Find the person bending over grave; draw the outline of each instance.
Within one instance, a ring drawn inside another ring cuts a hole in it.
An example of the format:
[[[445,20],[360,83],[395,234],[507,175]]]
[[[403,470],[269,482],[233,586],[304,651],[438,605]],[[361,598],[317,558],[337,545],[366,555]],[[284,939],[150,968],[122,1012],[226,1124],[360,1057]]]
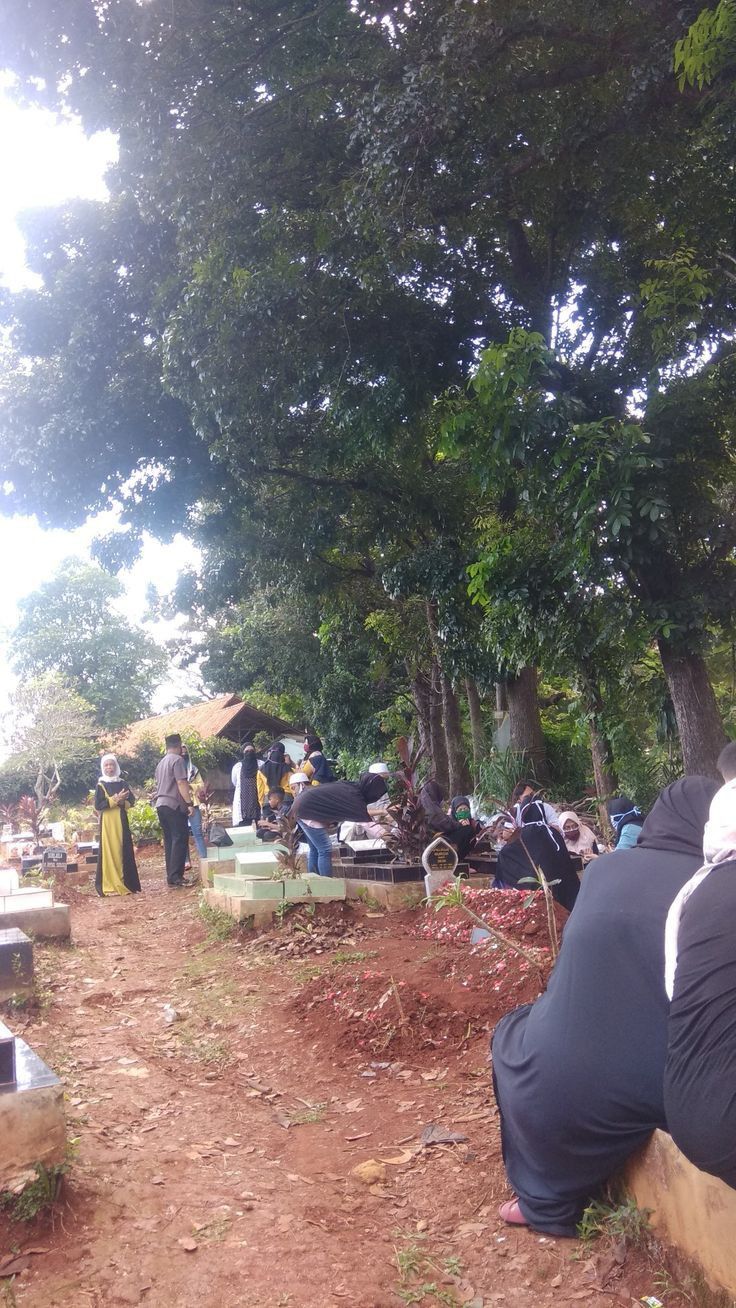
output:
[[[327,828],[349,821],[368,825],[371,820],[368,805],[376,795],[379,782],[385,785],[380,777],[367,773],[358,782],[340,781],[317,786],[309,785],[298,794],[293,806],[292,811],[309,845],[308,873],[326,876],[332,876],[331,844]]]
[[[543,806],[546,823],[554,827],[559,826],[559,817],[556,807],[543,800],[541,790],[534,782],[522,779],[515,786],[509,799],[508,810],[519,825],[521,818],[521,811],[524,805],[533,799]]]
[[[390,770],[385,762],[378,762],[370,765],[367,771],[360,776],[358,784],[362,786],[371,818],[376,818],[386,810],[390,801],[386,779],[390,774]],[[387,830],[386,824],[375,820],[365,824],[350,822],[343,823],[338,831],[341,841],[348,842],[364,839],[373,840],[383,840]]]
[[[498,854],[497,869],[497,882],[503,887],[534,890],[538,867],[542,871],[557,902],[572,912],[581,886],[577,871],[560,830],[550,826],[546,818],[544,805],[539,800],[529,800],[520,807],[521,819]]]
[[[585,1207],[630,1154],[645,1143],[654,1129],[666,1127],[663,1084],[667,1044],[668,1005],[664,979],[664,926],[673,898],[702,862],[703,829],[717,784],[707,777],[689,776],[664,789],[642,827],[640,842],[634,849],[602,855],[586,871],[575,910],[566,924],[561,949],[545,994],[502,1018],[492,1036],[493,1081],[500,1114],[503,1156],[508,1178],[517,1196],[498,1211],[505,1221],[552,1235],[573,1237]]]
[[[122,895],[141,892],[141,888],[127,815],[135,800],[127,782],[123,780],[117,758],[109,753],[101,756],[101,773],[94,793],[94,806],[99,815],[99,845],[95,887],[98,895]]]
[[[664,1078],[664,1103],[668,1129],[677,1146],[694,1165],[736,1189],[736,1028],[733,1021],[736,992],[736,787],[733,781],[721,788],[713,799],[704,837],[704,864],[679,893],[669,912],[665,932],[665,984],[670,1000],[667,1056]]]
[[[443,808],[444,792],[440,783],[431,778],[422,786],[419,797],[421,806],[426,815],[428,828],[433,837],[440,834],[460,852],[460,847],[468,848],[468,829]]]

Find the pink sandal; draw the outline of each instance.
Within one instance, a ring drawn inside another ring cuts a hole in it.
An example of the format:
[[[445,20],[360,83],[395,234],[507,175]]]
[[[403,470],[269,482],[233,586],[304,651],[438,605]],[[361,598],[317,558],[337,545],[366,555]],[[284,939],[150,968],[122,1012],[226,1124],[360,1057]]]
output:
[[[508,1224],[519,1226],[528,1226],[529,1224],[522,1214],[517,1198],[506,1202],[499,1207],[498,1214],[501,1219]]]

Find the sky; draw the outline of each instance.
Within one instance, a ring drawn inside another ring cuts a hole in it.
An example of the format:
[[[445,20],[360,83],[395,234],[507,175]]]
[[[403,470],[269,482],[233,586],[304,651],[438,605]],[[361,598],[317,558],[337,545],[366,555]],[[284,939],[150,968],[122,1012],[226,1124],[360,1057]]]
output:
[[[9,78],[0,74],[0,226],[0,284],[16,290],[35,284],[25,264],[24,242],[16,220],[23,209],[55,205],[71,198],[105,199],[107,193],[103,175],[116,156],[116,141],[111,133],[99,133],[88,139],[77,122],[60,120],[47,110],[17,106],[9,93]],[[87,559],[93,538],[110,530],[115,516],[106,514],[74,531],[43,530],[33,517],[0,517],[0,560],[18,560],[17,566],[3,569],[2,604],[0,608],[0,716],[12,711],[13,675],[8,663],[6,637],[17,619],[17,602],[47,579],[57,563],[72,555]],[[126,593],[118,605],[127,618],[163,641],[175,633],[178,623],[141,623],[147,585],[154,574],[162,592],[172,588],[180,568],[198,561],[193,545],[180,537],[168,545],[147,537],[140,560],[123,579]],[[193,700],[199,695],[195,676],[172,671],[171,677],[154,696],[154,711],[160,711],[172,700],[190,692]]]

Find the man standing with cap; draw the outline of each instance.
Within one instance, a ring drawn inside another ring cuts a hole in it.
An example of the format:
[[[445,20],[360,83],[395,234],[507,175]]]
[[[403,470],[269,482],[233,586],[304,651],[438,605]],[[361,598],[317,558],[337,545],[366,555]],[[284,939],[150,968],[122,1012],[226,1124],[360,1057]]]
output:
[[[155,802],[158,818],[163,831],[167,883],[170,888],[181,888],[193,883],[185,881],[184,872],[188,856],[189,834],[188,819],[192,809],[191,787],[187,778],[187,767],[182,755],[182,742],[179,733],[165,737],[166,753],[157,766],[155,773]]]

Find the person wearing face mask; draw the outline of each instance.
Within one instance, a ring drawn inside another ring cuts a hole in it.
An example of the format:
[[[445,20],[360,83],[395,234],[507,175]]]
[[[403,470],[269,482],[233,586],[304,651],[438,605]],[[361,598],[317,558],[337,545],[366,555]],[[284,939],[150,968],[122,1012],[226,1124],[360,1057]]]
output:
[[[94,803],[100,822],[98,860],[95,881],[95,888],[99,896],[122,895],[141,892],[141,888],[127,815],[135,800],[127,782],[123,780],[117,758],[109,752],[101,757],[101,773],[95,790]]]
[[[310,733],[306,733],[304,741],[305,759],[302,766],[302,771],[306,773],[312,786],[334,783],[335,777],[324,755],[322,742],[319,737]]]

